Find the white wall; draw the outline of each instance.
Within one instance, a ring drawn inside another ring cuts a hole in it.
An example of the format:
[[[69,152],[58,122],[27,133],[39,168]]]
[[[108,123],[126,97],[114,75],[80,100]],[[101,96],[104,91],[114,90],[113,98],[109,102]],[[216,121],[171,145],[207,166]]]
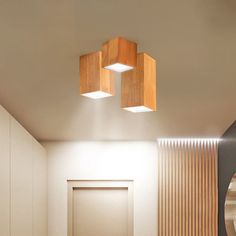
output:
[[[49,222],[48,229],[48,236],[67,236],[67,179],[73,179],[77,180],[80,179],[133,179],[134,181],[134,236],[156,236],[157,228],[157,151],[155,142],[90,142],[66,143],[58,142],[56,143],[44,143],[48,153],[48,218]]]
[[[46,151],[8,112],[0,106],[0,188],[0,236],[47,236],[47,164]]]

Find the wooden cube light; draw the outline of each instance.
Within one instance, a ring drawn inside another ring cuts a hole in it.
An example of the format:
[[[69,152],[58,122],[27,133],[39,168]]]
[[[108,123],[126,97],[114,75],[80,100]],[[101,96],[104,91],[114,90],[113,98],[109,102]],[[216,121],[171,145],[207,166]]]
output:
[[[81,56],[80,59],[80,91],[81,95],[91,98],[95,99],[107,97],[112,96],[115,94],[115,80],[114,73],[111,71],[102,68],[102,52],[100,51]]]
[[[140,53],[137,57],[137,66],[132,70],[122,73],[121,78],[121,107],[126,110],[133,112],[143,112],[156,111],[156,63],[155,59],[144,53]]]
[[[137,44],[135,43],[120,37],[118,37],[105,42],[102,46],[102,66],[103,68],[117,72],[122,72],[130,70],[136,67],[137,61]]]

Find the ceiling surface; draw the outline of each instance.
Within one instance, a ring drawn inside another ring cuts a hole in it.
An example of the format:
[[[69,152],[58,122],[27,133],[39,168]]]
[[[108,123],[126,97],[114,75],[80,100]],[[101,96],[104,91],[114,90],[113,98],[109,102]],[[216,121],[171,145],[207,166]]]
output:
[[[40,140],[154,140],[159,137],[219,137],[225,130],[236,118],[236,0],[135,0],[20,0],[0,0],[0,103],[34,136]],[[79,55],[98,50],[102,43],[115,36],[122,36],[135,41],[139,44],[139,51],[144,51],[152,55],[158,62],[158,112],[136,114],[120,109],[120,75],[116,75],[116,96],[100,100],[91,100],[79,95]]]

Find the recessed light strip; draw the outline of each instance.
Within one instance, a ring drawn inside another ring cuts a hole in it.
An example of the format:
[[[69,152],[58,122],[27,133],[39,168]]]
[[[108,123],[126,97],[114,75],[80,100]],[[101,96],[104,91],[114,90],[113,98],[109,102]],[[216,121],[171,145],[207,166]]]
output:
[[[222,139],[218,138],[158,138],[157,141],[159,143],[171,143],[180,142],[187,143],[196,142],[194,143],[201,142],[218,142]]]

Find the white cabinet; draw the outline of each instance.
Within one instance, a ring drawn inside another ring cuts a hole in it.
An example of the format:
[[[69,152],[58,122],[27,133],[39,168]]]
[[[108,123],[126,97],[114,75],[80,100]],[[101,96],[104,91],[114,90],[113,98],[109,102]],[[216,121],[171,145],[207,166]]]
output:
[[[11,192],[11,236],[32,236],[33,218],[33,201],[32,197],[33,193],[33,157],[32,142],[32,138],[22,127],[16,120],[12,118],[11,121]]]
[[[0,236],[47,236],[47,162],[46,151],[14,118],[10,116],[8,112],[0,106]]]
[[[46,236],[47,234],[47,179],[47,158],[45,149],[37,142],[33,140],[33,191],[33,236]]]
[[[0,106],[0,235],[3,236],[10,236],[10,133],[9,129],[10,125],[10,117],[8,113]]]

